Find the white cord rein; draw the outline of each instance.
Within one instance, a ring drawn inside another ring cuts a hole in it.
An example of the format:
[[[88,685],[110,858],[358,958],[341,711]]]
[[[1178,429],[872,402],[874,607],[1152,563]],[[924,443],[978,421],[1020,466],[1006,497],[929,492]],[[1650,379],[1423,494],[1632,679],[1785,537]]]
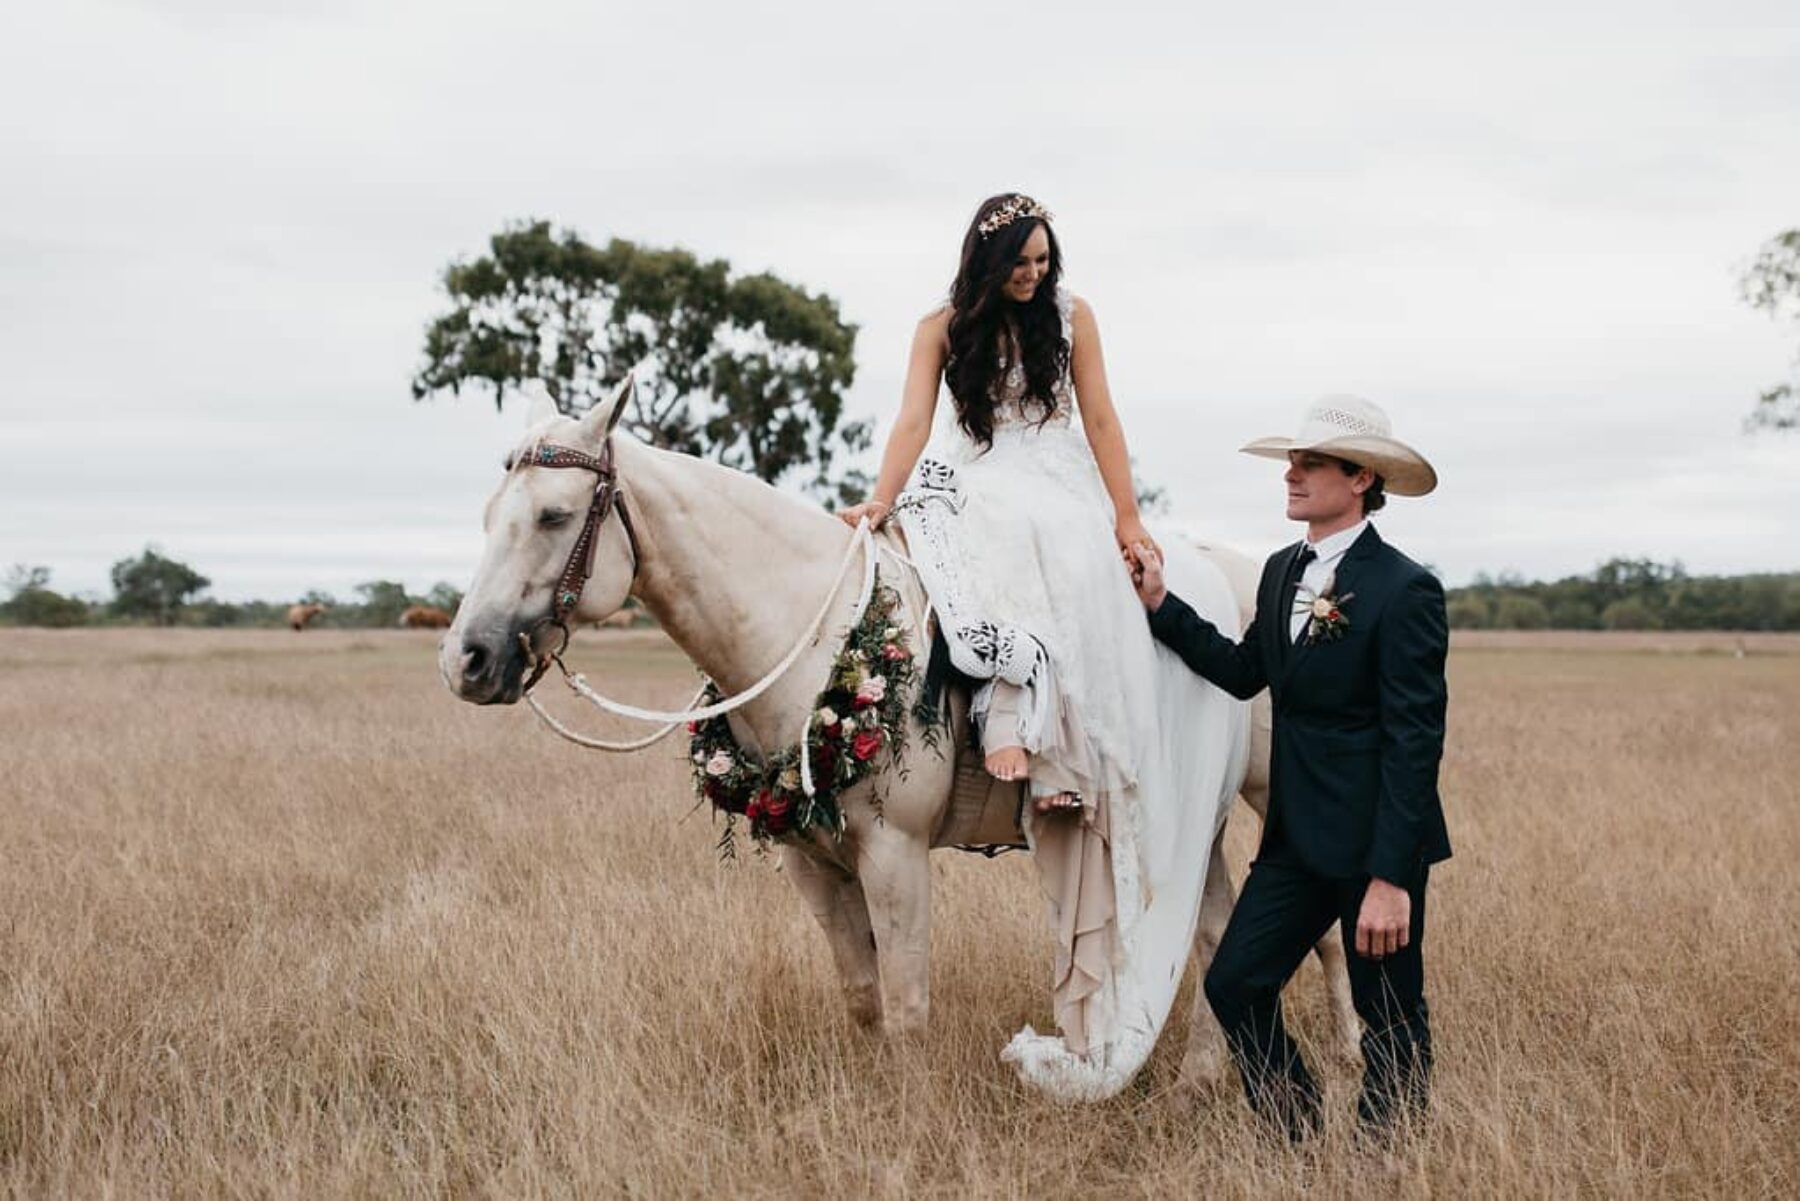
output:
[[[744,691],[704,707],[670,711],[651,710],[615,701],[592,690],[581,673],[564,674],[570,689],[603,711],[637,720],[664,723],[663,728],[648,736],[628,743],[614,743],[576,733],[548,713],[530,693],[525,694],[528,704],[553,732],[582,747],[616,753],[636,751],[655,744],[685,723],[709,720],[731,712],[757,699],[789,671],[807,647],[813,644],[859,552],[863,554],[865,572],[849,627],[853,631],[863,618],[874,587],[878,550],[873,539],[873,531],[866,517],[860,520],[839,568],[815,617],[802,631],[792,648],[765,676]],[[800,736],[802,789],[809,798],[814,794],[807,744],[814,715],[809,707]],[[693,700],[698,700],[707,690],[704,684]]]

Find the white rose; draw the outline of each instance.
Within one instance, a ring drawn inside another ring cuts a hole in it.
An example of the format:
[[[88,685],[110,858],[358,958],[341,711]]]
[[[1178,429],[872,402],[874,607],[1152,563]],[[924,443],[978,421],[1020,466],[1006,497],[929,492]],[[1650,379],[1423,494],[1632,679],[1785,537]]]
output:
[[[865,679],[858,688],[855,695],[856,699],[867,704],[879,704],[884,700],[886,691],[886,682],[884,676],[876,675]]]
[[[828,727],[838,724],[840,719],[833,709],[827,706],[820,708],[817,712],[817,724],[821,727]]]
[[[730,754],[722,750],[714,753],[706,765],[705,769],[708,774],[715,777],[721,777],[729,773],[734,765],[734,760]]]
[[[892,642],[897,638],[900,632],[898,626],[888,626],[883,631],[882,638],[884,642]]]
[[[791,767],[782,772],[778,780],[780,787],[786,790],[791,791],[799,788],[801,783],[800,773],[797,768]]]
[[[1312,604],[1312,615],[1319,620],[1328,619],[1335,607],[1334,602],[1328,598],[1322,596],[1315,599]]]

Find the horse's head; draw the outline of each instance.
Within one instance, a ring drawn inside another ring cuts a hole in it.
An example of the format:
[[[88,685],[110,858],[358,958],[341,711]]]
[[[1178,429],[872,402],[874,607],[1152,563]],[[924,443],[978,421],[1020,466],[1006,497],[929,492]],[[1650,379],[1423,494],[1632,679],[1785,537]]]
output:
[[[636,571],[636,542],[620,498],[611,442],[612,430],[634,394],[629,376],[611,398],[578,419],[563,418],[545,395],[531,406],[526,436],[505,459],[505,476],[483,513],[486,544],[477,572],[440,647],[440,668],[448,686],[463,699],[478,704],[518,702],[539,655],[559,648],[571,623],[597,621],[620,608],[629,594]]]

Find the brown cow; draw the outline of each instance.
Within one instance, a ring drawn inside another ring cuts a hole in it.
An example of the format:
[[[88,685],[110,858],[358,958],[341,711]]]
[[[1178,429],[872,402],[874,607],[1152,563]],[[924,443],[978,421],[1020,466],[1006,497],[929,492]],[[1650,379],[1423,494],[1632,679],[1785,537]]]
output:
[[[327,611],[328,606],[318,603],[296,604],[290,607],[286,615],[287,622],[294,631],[303,631],[319,613]]]
[[[424,605],[416,605],[408,608],[401,614],[398,623],[400,627],[411,629],[446,629],[452,624],[452,616],[441,608]]]

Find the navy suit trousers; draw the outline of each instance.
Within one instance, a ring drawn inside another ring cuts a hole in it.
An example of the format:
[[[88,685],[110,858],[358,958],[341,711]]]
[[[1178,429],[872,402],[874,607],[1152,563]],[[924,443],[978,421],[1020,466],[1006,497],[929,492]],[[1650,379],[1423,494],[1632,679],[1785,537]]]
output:
[[[1204,982],[1205,993],[1227,1036],[1253,1110],[1297,1140],[1319,1127],[1321,1093],[1284,1025],[1280,997],[1282,987],[1334,922],[1342,928],[1354,1005],[1364,1024],[1365,1075],[1357,1112],[1365,1126],[1387,1128],[1408,1111],[1421,1113],[1427,1099],[1431,1054],[1427,1007],[1423,993],[1422,945],[1425,919],[1425,868],[1411,887],[1411,929],[1407,947],[1378,961],[1356,953],[1356,925],[1369,877],[1334,879],[1313,874],[1278,837],[1255,860]]]

